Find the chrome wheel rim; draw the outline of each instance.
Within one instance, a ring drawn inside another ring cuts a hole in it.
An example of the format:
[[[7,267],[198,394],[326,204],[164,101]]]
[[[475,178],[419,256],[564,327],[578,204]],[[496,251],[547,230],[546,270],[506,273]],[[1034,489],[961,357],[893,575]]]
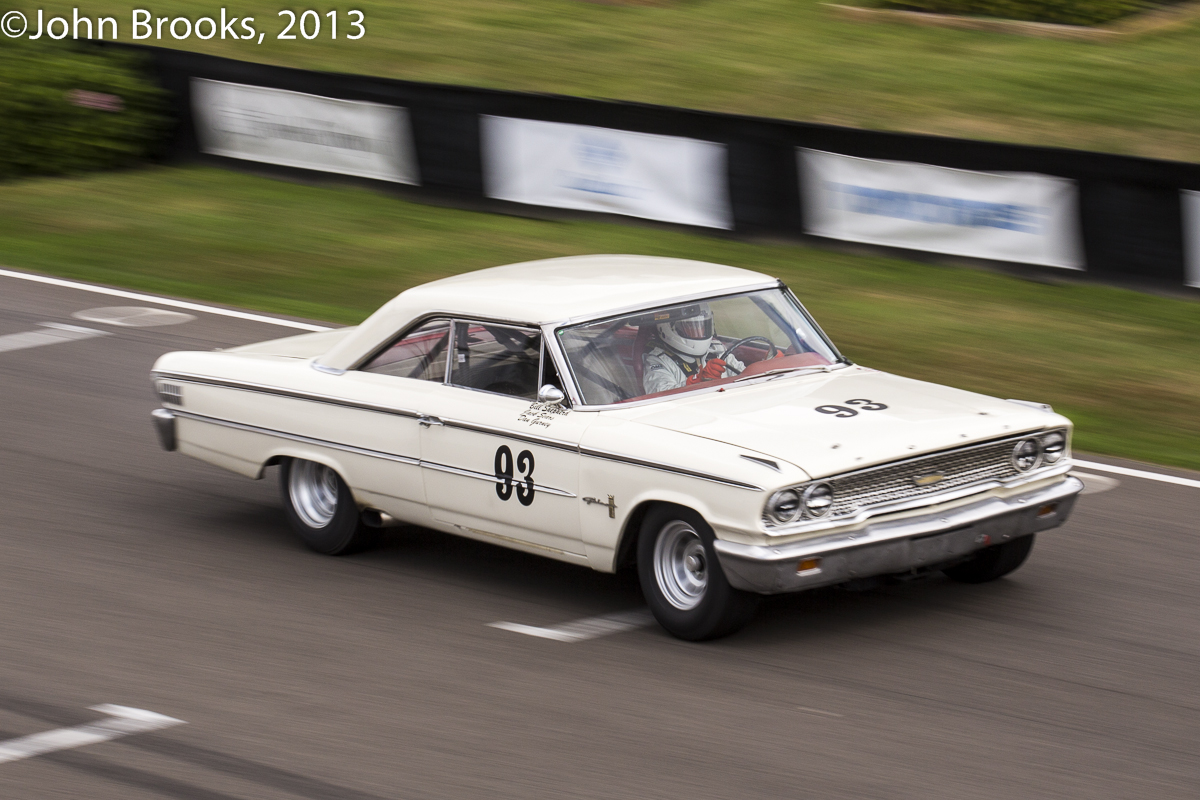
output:
[[[654,569],[659,589],[669,604],[681,610],[689,610],[698,606],[703,599],[708,584],[708,557],[702,541],[696,531],[686,522],[675,520],[666,525],[659,533],[654,552]]]
[[[294,509],[299,517],[309,526],[315,528],[322,528],[329,524],[337,511],[338,491],[338,476],[333,470],[323,465],[309,461],[297,460],[292,463],[289,478],[289,494]]]

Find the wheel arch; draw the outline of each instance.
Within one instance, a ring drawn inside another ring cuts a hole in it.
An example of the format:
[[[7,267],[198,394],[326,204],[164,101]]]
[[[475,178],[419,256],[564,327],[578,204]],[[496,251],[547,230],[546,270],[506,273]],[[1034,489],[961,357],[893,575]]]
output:
[[[614,572],[636,567],[638,543],[642,526],[646,516],[652,509],[662,506],[685,509],[704,517],[700,510],[679,502],[661,499],[645,499],[638,503],[627,516],[619,538],[614,559]]]
[[[347,479],[347,472],[344,464],[329,454],[320,450],[300,447],[292,447],[282,446],[274,449],[271,453],[260,465],[256,479],[261,479],[267,467],[278,466],[286,459],[306,460],[321,464],[335,471],[350,488],[353,494],[353,487]]]

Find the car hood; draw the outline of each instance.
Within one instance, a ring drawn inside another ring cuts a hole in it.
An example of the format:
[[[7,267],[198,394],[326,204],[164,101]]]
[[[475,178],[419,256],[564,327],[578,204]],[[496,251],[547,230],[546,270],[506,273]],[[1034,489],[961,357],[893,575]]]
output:
[[[752,385],[736,385],[725,390],[675,398],[670,401],[604,412],[632,421],[728,443],[796,465],[815,479],[902,458],[1057,425],[1066,425],[1070,422],[1056,414],[988,396],[854,366],[826,374],[782,376]],[[818,406],[837,413],[819,413]],[[856,412],[837,411],[833,405]]]

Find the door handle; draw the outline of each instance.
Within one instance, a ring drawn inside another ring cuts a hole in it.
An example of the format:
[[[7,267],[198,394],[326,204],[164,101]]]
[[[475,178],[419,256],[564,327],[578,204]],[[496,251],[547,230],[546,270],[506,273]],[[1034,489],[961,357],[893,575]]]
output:
[[[432,426],[444,426],[445,424],[442,420],[435,416],[421,414],[418,418],[418,423],[420,426],[428,428]]]

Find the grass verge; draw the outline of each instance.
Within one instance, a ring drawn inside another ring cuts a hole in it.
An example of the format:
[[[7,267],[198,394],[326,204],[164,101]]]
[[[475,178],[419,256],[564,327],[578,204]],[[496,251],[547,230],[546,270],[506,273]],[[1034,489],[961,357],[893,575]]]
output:
[[[849,358],[880,369],[994,395],[1049,402],[1076,421],[1078,449],[1200,470],[1200,304],[1085,284],[1046,285],[981,271],[830,253],[791,245],[754,244],[631,225],[538,221],[406,203],[362,189],[303,186],[216,169],[198,168],[161,168],[66,179],[38,179],[6,184],[0,199],[0,264],[85,280],[337,322],[355,323],[408,286],[464,271],[530,259],[590,253],[632,253],[702,259],[758,270],[786,279]]]
[[[349,17],[342,6],[337,40],[329,39],[328,7],[319,7],[323,29],[314,39],[278,40],[287,20],[277,15],[282,6],[261,0],[243,0],[227,14],[254,18],[253,28],[266,34],[262,43],[225,38],[173,40],[166,27],[143,43],[296,67],[428,81],[628,100],[856,126],[1059,146],[1195,161],[1200,155],[1200,20],[1160,33],[1107,43],[1036,39],[997,33],[861,23],[837,18],[817,0],[675,0],[629,5],[561,0],[365,0],[349,7],[363,10],[367,33],[357,41],[347,40]],[[119,40],[132,41],[131,6],[108,0],[54,0],[43,5],[47,19],[54,15],[114,16],[120,27]],[[160,0],[147,7],[155,18],[220,16],[220,5],[194,0]]]

